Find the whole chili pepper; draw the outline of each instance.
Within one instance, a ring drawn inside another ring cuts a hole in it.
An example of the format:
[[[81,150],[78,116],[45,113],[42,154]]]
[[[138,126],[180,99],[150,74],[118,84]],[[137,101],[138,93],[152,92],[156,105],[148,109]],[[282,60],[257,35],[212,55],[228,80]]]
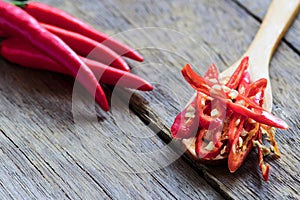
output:
[[[17,38],[9,38],[2,41],[0,49],[0,54],[6,59],[14,63],[27,67],[38,69],[42,69],[70,75],[70,72],[64,68],[55,61],[43,53],[33,47],[28,43]],[[96,77],[100,77],[99,81],[106,84],[122,86],[123,87],[138,89],[144,91],[149,91],[153,89],[152,85],[146,81],[139,77],[129,72],[113,68],[98,62],[86,58],[80,57],[84,62],[92,71]]]
[[[95,94],[95,98],[103,110],[107,111],[109,109],[105,94],[98,82],[96,78],[92,72],[77,55],[69,46],[64,43],[61,39],[49,32],[44,28],[30,15],[20,8],[4,1],[0,0],[0,29],[4,31],[8,36],[14,36],[26,41],[28,41],[32,45],[49,56],[62,66],[70,71],[71,75],[77,78],[84,87],[88,90],[91,95]]]
[[[48,24],[63,28],[71,31],[79,33],[99,42],[107,46],[119,54],[138,61],[143,61],[143,57],[138,53],[131,48],[124,44],[123,44],[101,32],[96,30],[86,23],[57,8],[38,2],[29,2],[25,3],[21,2],[18,2],[15,4],[20,6],[27,12],[39,21]]]
[[[41,25],[49,31],[54,34],[60,38],[68,45],[78,54],[85,57],[87,56],[92,59],[108,65],[110,65],[126,71],[129,71],[130,69],[125,60],[109,48],[106,46],[94,40],[80,34],[70,31],[61,28],[46,24],[41,23]]]

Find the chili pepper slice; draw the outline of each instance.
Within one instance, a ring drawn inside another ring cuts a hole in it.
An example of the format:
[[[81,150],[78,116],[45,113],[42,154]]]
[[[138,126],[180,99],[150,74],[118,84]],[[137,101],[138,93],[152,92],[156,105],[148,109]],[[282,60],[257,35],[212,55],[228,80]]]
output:
[[[246,142],[240,142],[242,137],[240,137],[240,136],[242,132],[241,131],[237,132],[237,133],[230,149],[228,157],[228,167],[231,173],[235,172],[242,164],[247,156],[249,154],[253,147],[253,141],[257,138],[258,134],[259,124],[257,123],[253,129],[246,135],[247,139],[243,139],[243,141],[248,141]]]
[[[199,92],[201,92],[209,96],[210,94],[209,89],[211,88],[207,85],[207,81],[203,78],[194,72],[189,64],[186,64],[184,68],[181,71],[182,74],[185,79],[193,88]]]
[[[51,25],[40,23],[46,29],[60,38],[68,45],[78,54],[85,57],[87,56],[91,59],[96,60],[107,65],[110,65],[123,70],[127,71],[131,70],[125,61],[125,60],[109,48],[106,46],[96,41],[77,33],[70,31],[57,27]]]
[[[213,159],[220,154],[220,152],[223,146],[223,141],[222,143],[220,139],[221,133],[222,132],[218,129],[212,129],[208,130],[204,129],[201,129],[198,134],[195,144],[195,150],[198,157],[204,159]],[[204,142],[204,139],[203,139],[206,134],[210,135],[208,137],[214,138],[209,142]]]
[[[142,61],[144,60],[142,56],[134,50],[128,46],[122,43],[95,29],[83,21],[78,19],[62,10],[40,2],[28,2],[24,3],[16,2],[15,4],[21,7],[28,13],[39,21],[48,24],[63,28],[71,31],[79,33],[85,36],[104,44],[119,54],[138,61]]]
[[[49,57],[33,47],[29,44],[22,40],[17,38],[10,38],[3,40],[0,49],[0,54],[6,59],[14,63],[27,67],[38,69],[42,69],[70,75],[70,72],[64,68],[55,61]],[[86,58],[80,57],[84,62],[92,71],[96,77],[100,77],[99,81],[102,83],[124,87],[142,90],[143,91],[149,91],[153,89],[153,86],[149,83],[141,78],[129,72],[113,68],[98,62]]]
[[[13,5],[6,2],[0,1],[0,29],[5,30],[5,34],[12,36],[18,37],[31,43],[35,47],[46,54],[71,72],[72,76],[76,77],[84,87],[88,90],[91,95],[95,94],[95,98],[103,110],[108,111],[109,109],[105,94],[91,70],[86,66],[73,50],[60,39],[42,27],[40,25],[35,19],[19,7]]]
[[[199,126],[204,128],[205,129],[213,129],[222,126],[223,122],[222,118],[223,118],[226,113],[225,112],[225,108],[222,108],[219,101],[218,100],[210,101],[211,102],[207,105],[205,105],[205,103],[207,100],[207,96],[202,94],[198,93],[197,97],[197,101],[199,117]],[[211,113],[211,112],[215,112],[214,116],[212,118]],[[214,108],[210,108],[212,107],[213,104],[214,106]]]
[[[219,74],[217,66],[215,64],[211,64],[213,65],[210,65],[207,71],[204,75],[204,78],[213,79],[215,79],[217,82],[219,79]]]
[[[198,125],[198,121],[197,102],[197,98],[195,98],[187,107],[183,109],[183,111],[178,114],[175,118],[170,130],[171,130],[172,136],[174,138],[178,138],[178,139],[194,137],[197,133]]]
[[[241,62],[230,78],[228,82],[227,81],[226,86],[232,89],[236,89],[238,86],[245,71],[248,67],[249,56],[245,56],[242,60]]]
[[[289,126],[282,120],[278,118],[266,111],[262,109],[259,109],[255,108],[249,109],[237,103],[234,103],[230,101],[226,100],[226,103],[229,109],[233,110],[233,111],[242,115],[250,118],[256,121],[257,122],[268,125],[274,127],[282,129],[288,129]]]
[[[246,91],[246,87],[247,89],[250,84],[250,76],[249,72],[245,71],[247,72],[244,72],[243,76],[240,83],[238,87],[238,90],[239,94],[244,95],[245,95]]]

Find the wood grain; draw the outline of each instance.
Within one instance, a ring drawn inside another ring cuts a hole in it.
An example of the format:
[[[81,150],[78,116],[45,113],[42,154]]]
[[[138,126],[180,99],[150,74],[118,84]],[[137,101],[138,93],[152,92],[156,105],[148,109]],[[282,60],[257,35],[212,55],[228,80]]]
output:
[[[272,199],[299,199],[299,168],[300,161],[297,155],[299,151],[299,94],[299,48],[300,40],[297,36],[299,28],[299,17],[288,33],[285,42],[281,43],[271,63],[270,73],[274,97],[274,114],[286,120],[292,127],[287,131],[277,131],[277,137],[283,156],[278,160],[267,159],[271,166],[270,182],[263,182],[258,169],[255,152],[252,152],[243,167],[234,174],[230,174],[225,166],[206,166],[195,162],[185,155],[175,161],[177,149],[170,149],[157,157],[137,157],[144,154],[162,149],[166,146],[172,147],[169,130],[174,118],[194,92],[180,75],[180,69],[189,61],[199,74],[204,72],[210,63],[215,62],[221,70],[233,63],[247,48],[255,34],[270,1],[201,1],[191,0],[185,1],[129,0],[97,1],[43,0],[43,2],[59,7],[88,22],[100,30],[138,49],[146,58],[144,64],[128,60],[132,68],[132,72],[152,82],[155,87],[155,91],[144,93],[130,90],[105,88],[111,101],[111,110],[108,114],[102,112],[88,99],[74,103],[73,79],[57,74],[21,68],[1,59],[0,78],[0,157],[1,161],[0,176],[0,196],[4,199],[185,199],[255,199],[259,198]],[[163,163],[171,157],[175,160],[170,163]],[[158,164],[163,165],[157,169]]]

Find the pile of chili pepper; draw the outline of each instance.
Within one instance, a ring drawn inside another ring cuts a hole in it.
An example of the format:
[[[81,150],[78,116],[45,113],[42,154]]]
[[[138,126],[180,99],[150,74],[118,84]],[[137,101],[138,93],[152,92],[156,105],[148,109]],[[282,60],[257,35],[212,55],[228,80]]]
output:
[[[242,164],[251,150],[255,147],[257,147],[259,168],[265,181],[267,182],[270,166],[264,162],[263,157],[272,153],[277,157],[281,156],[275,137],[275,128],[287,129],[288,125],[285,122],[263,109],[264,97],[264,92],[267,85],[267,80],[263,78],[256,81],[252,82],[248,71],[247,71],[249,57],[244,57],[240,64],[230,78],[219,78],[219,74],[216,65],[211,65],[203,77],[195,73],[188,63],[181,71],[184,78],[196,91],[196,97],[177,115],[171,128],[172,136],[178,139],[194,138],[195,154],[201,161],[214,161],[227,158],[228,166],[231,173],[235,172]],[[266,141],[270,142],[267,146]]]
[[[129,72],[130,68],[122,56],[128,57],[137,61],[143,61],[143,57],[131,48],[96,30],[86,23],[57,8],[38,2],[16,2],[13,4],[0,0],[0,37],[2,38],[0,52],[2,57],[12,62],[25,67],[48,70],[70,75],[78,80],[96,100],[103,110],[108,111],[109,107],[105,94],[100,84],[102,83],[137,89],[144,91],[149,91],[153,89],[151,84],[139,77]],[[96,79],[99,78],[100,83]],[[89,56],[89,59],[84,57]]]

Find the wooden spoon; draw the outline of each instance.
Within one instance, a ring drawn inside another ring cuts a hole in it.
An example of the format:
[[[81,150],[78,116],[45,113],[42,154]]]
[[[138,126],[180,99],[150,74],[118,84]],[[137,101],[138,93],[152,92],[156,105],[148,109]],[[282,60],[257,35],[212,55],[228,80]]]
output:
[[[251,80],[252,82],[261,78],[265,78],[269,81],[265,92],[265,98],[263,107],[270,112],[272,108],[272,93],[270,84],[269,73],[268,69],[271,58],[280,41],[295,17],[299,11],[300,7],[300,0],[273,0],[270,5],[262,24],[255,37],[248,49],[239,60],[227,69],[220,74],[220,78],[230,76],[237,67],[241,60],[245,56],[249,56],[249,66],[248,70],[250,74]],[[195,138],[191,138],[189,139],[184,139],[182,142],[186,147],[189,153],[196,157],[194,142],[195,144]],[[191,100],[191,101],[195,98],[195,94]]]

